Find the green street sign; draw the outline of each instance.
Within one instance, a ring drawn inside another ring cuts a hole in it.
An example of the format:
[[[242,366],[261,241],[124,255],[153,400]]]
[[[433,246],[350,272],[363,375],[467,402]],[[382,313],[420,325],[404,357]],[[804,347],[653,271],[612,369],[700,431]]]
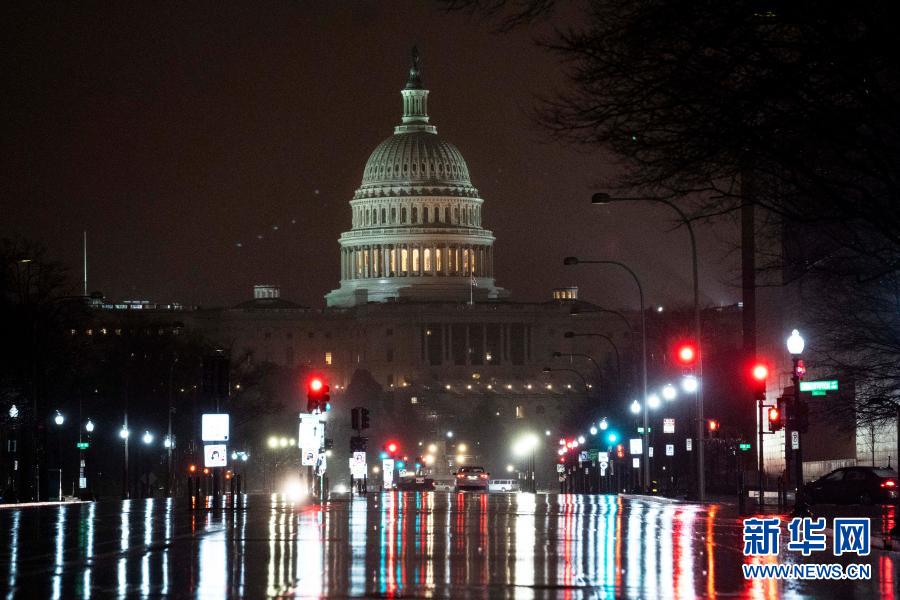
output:
[[[599,450],[597,449],[589,449],[589,456],[590,460],[595,461],[598,459]]]
[[[825,380],[821,381],[800,381],[800,392],[813,392],[813,395],[824,395],[825,392],[830,391],[836,391],[839,389],[838,384],[838,380]]]
[[[751,444],[747,443],[740,443],[738,448],[742,451],[749,451],[751,448]]]
[[[89,443],[87,442],[78,442],[77,444],[76,442],[76,447],[81,450],[84,450],[89,448]]]
[[[637,427],[637,433],[639,434],[643,434],[644,432],[644,428],[642,427]],[[647,431],[648,433],[652,432],[652,428],[648,426]]]

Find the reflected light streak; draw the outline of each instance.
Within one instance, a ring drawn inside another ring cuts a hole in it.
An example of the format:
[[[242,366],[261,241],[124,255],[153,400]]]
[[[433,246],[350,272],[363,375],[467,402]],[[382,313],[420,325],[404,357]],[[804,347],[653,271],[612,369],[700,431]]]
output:
[[[626,581],[627,589],[629,595],[639,595],[641,572],[640,558],[641,554],[641,530],[642,522],[643,504],[639,502],[632,503],[627,525],[628,529],[626,542],[627,546]]]
[[[19,543],[19,535],[21,514],[21,510],[16,510],[12,516],[12,526],[10,530],[10,554],[8,575],[7,579],[8,583],[8,589],[7,600],[12,600],[14,597],[17,575],[17,567]]]
[[[85,549],[84,554],[86,566],[83,573],[83,598],[88,599],[91,595],[91,587],[94,547],[94,527],[96,511],[96,501],[89,504],[87,511]]]
[[[661,508],[654,503],[647,511],[644,523],[644,565],[643,570],[645,586],[646,596],[652,598],[658,597],[658,587],[660,574],[658,570],[657,552],[660,545],[667,543],[662,538],[658,539],[658,530],[657,521]]]
[[[710,505],[707,515],[705,546],[707,561],[707,597],[712,598],[716,598],[715,575],[715,559],[714,526],[715,517],[718,510],[718,505]]]
[[[516,494],[516,508],[517,516],[515,528],[515,572],[513,582],[516,586],[532,586],[535,582],[534,570],[535,534],[535,494]]]
[[[57,600],[61,597],[61,581],[63,570],[63,566],[65,533],[66,507],[60,506],[57,512],[55,547],[54,574],[52,580],[52,599]]]

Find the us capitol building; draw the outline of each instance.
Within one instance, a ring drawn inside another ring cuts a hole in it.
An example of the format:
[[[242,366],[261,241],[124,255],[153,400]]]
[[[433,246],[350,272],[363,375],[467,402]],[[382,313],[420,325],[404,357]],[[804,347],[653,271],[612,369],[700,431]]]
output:
[[[423,84],[416,55],[402,94],[403,114],[392,135],[375,148],[363,170],[362,182],[350,201],[351,228],[340,236],[341,269],[339,287],[325,296],[325,308],[304,307],[281,297],[278,285],[256,285],[253,298],[232,308],[184,310],[173,316],[152,305],[141,307],[141,320],[174,318],[220,344],[232,361],[232,387],[241,368],[266,362],[323,374],[329,381],[334,405],[342,409],[375,401],[393,403],[393,407],[372,414],[375,427],[386,410],[423,419],[434,437],[457,427],[474,410],[511,428],[558,432],[576,402],[594,402],[603,411],[600,389],[618,369],[610,341],[624,353],[632,351],[631,337],[620,318],[577,299],[577,287],[548,290],[547,302],[513,302],[508,291],[495,284],[493,235],[482,223],[483,200],[472,183],[467,163],[456,146],[439,137],[426,109],[429,92]],[[569,331],[606,334],[608,339],[564,335]],[[106,305],[120,309],[108,313],[134,313],[132,305]],[[346,441],[336,434],[335,451],[346,451]],[[554,351],[582,355],[571,358],[552,357]],[[354,386],[365,391],[354,396]],[[595,366],[583,357],[590,354]]]

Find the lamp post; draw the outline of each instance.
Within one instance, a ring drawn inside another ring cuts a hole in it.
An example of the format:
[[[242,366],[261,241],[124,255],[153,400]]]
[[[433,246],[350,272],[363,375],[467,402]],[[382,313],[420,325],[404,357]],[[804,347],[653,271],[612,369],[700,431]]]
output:
[[[602,371],[599,365],[593,357],[585,353],[566,353],[555,351],[551,355],[555,358],[569,357],[570,358],[578,357],[585,358],[591,362],[597,373],[598,377],[598,384],[602,391],[603,383],[603,376]]]
[[[580,372],[575,369],[563,368],[558,368],[544,367],[542,370],[543,373],[560,372],[568,372],[575,373],[581,380],[583,384],[584,393],[586,398],[588,397],[588,385],[585,378]]]
[[[58,445],[57,464],[59,476],[58,481],[58,500],[63,500],[62,491],[62,476],[63,472],[62,465],[63,460],[62,455],[62,426],[65,422],[65,418],[58,409],[54,417],[54,422],[57,426],[56,432]]]
[[[524,457],[530,457],[529,471],[530,475],[530,493],[536,493],[535,468],[535,455],[536,449],[539,444],[539,437],[533,433],[528,433],[523,436],[514,444],[513,451],[516,455]]]
[[[786,446],[792,448],[795,476],[795,502],[794,513],[805,511],[805,501],[802,494],[803,482],[803,471],[801,443],[798,418],[802,400],[800,394],[800,372],[801,356],[805,346],[805,340],[795,328],[785,342],[792,359],[792,367],[793,401],[789,411],[786,423],[790,424],[790,431],[785,433],[792,439],[786,441]],[[793,441],[796,434],[796,443]]]
[[[119,437],[124,441],[123,482],[123,499],[130,499],[129,470],[129,442],[130,432],[127,425],[127,414],[126,412],[125,422],[119,432]]]
[[[612,347],[615,353],[616,361],[617,382],[621,383],[621,366],[620,355],[618,347],[610,336],[602,333],[578,333],[570,331],[564,332],[564,337],[568,339],[579,337],[598,337],[607,341]]]
[[[11,486],[10,493],[10,498],[13,503],[18,503],[18,469],[17,446],[17,424],[19,416],[19,409],[15,404],[11,404],[8,413],[10,428],[8,446],[10,453],[10,482]]]
[[[644,295],[643,288],[639,279],[633,270],[625,264],[618,261],[598,260],[584,260],[571,256],[564,259],[564,265],[597,264],[618,266],[626,271],[633,279],[638,289],[641,319],[642,353],[642,379],[643,397],[647,398],[647,358]],[[644,489],[649,489],[650,480],[648,451],[642,453],[643,477],[642,482]],[[648,424],[646,411],[644,411],[644,427],[643,442],[646,449],[648,445]]]
[[[699,298],[698,260],[695,234],[690,220],[682,210],[674,203],[661,198],[651,197],[625,198],[615,198],[606,193],[600,192],[592,195],[592,204],[605,205],[613,202],[630,201],[646,201],[655,202],[666,205],[677,213],[681,221],[686,227],[690,236],[692,264],[693,290],[694,333],[698,350],[697,369],[699,378],[702,379],[702,355],[701,328]],[[704,434],[703,393],[702,386],[697,386],[696,407],[697,466],[697,488],[698,500],[702,502],[705,500],[705,473],[703,439]]]

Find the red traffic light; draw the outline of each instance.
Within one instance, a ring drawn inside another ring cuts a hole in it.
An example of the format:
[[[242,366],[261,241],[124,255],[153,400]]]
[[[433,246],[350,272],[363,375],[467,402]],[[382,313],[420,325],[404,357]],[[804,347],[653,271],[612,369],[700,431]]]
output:
[[[314,392],[320,391],[323,387],[323,381],[319,378],[312,378],[309,382],[309,389]]]
[[[684,366],[691,366],[697,361],[698,351],[696,347],[693,343],[683,343],[678,346],[676,352],[676,358],[679,363]]]
[[[770,423],[774,422],[778,422],[780,415],[779,410],[775,407],[771,407],[768,411],[768,419]]]
[[[753,366],[751,373],[753,378],[758,381],[765,381],[768,375],[768,369],[766,365],[762,364],[757,364]]]
[[[189,466],[189,472],[192,473],[196,472],[196,466],[192,464],[192,465]]]
[[[396,453],[398,449],[398,445],[393,442],[391,442],[386,445],[386,450],[391,454],[392,454]]]
[[[719,429],[719,422],[716,420],[712,419],[708,421],[708,427],[709,431],[713,432]]]

